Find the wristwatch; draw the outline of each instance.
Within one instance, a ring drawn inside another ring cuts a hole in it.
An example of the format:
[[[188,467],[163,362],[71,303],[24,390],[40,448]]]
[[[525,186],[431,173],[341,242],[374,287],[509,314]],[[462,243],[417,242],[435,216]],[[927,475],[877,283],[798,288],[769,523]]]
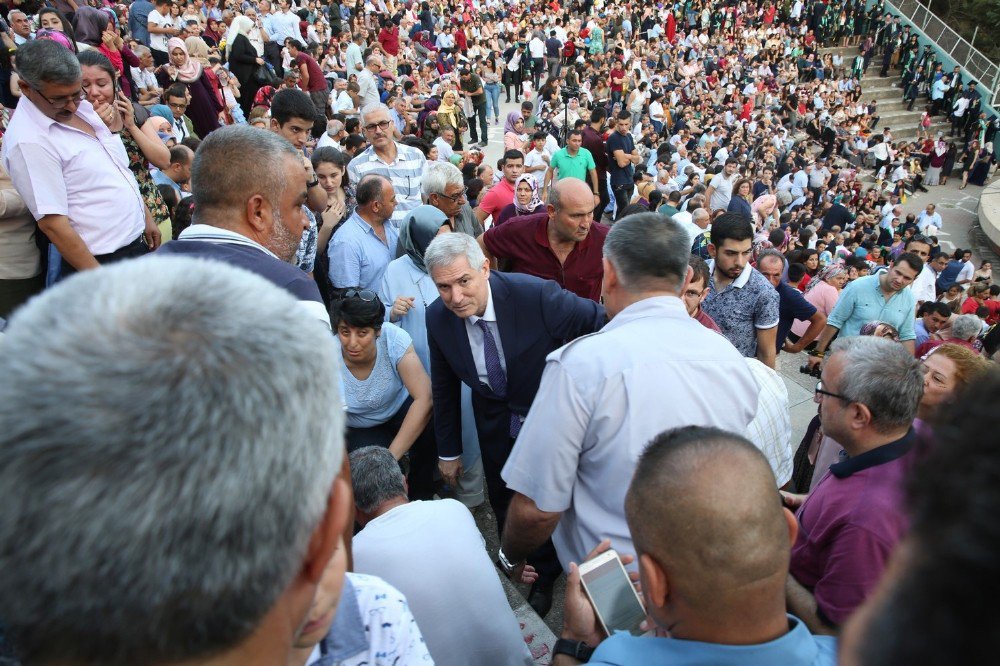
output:
[[[553,648],[553,655],[563,654],[585,663],[589,661],[596,649],[583,642],[560,638],[556,642]]]
[[[497,564],[503,571],[509,577],[517,567],[523,565],[524,560],[514,563],[510,562],[504,553],[501,546],[498,552],[498,557]]]
[[[320,181],[319,180],[317,176],[314,180],[307,182],[307,187],[310,188],[314,187],[318,185]]]

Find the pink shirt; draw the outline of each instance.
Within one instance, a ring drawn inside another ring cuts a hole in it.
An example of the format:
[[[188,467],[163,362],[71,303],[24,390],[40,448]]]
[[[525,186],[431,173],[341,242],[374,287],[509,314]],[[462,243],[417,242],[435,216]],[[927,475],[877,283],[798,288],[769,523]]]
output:
[[[482,198],[479,207],[495,219],[504,208],[512,203],[514,199],[514,186],[503,177],[498,183],[491,188]]]
[[[94,129],[96,137],[47,117],[26,97],[22,97],[5,135],[0,159],[32,215],[37,219],[47,215],[64,215],[93,255],[109,254],[133,242],[145,229],[145,204],[134,176],[129,168],[129,159],[121,139],[109,131],[88,101],[81,101],[76,114]]]
[[[812,304],[818,311],[828,316],[838,301],[840,292],[836,287],[824,281],[819,281],[813,288],[804,294],[805,300]],[[800,337],[804,334],[809,325],[808,321],[797,320],[792,324],[791,332]]]

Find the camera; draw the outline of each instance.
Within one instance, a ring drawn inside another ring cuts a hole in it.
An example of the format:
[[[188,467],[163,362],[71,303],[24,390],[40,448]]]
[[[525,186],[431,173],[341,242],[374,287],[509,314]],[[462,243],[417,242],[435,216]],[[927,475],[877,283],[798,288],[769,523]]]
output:
[[[579,86],[565,86],[561,88],[561,97],[564,103],[568,103],[568,101],[575,98],[579,98],[581,92]]]
[[[814,367],[810,367],[808,362],[800,366],[799,370],[801,374],[809,375],[817,378],[821,378],[821,367],[818,365]]]

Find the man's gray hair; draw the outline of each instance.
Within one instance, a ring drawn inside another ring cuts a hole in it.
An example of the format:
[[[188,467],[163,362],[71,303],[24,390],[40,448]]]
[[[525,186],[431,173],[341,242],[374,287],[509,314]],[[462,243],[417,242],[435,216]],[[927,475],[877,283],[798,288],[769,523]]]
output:
[[[978,336],[982,329],[982,321],[974,314],[957,315],[951,322],[951,329],[953,337],[966,341]]]
[[[360,115],[359,119],[362,126],[364,126],[366,117],[378,111],[384,111],[389,118],[390,109],[385,104],[379,103],[373,103],[365,106],[360,110]]]
[[[229,125],[214,131],[203,140],[195,154],[191,174],[191,189],[199,221],[225,227],[238,211],[242,211],[251,197],[260,193],[273,207],[279,204],[287,183],[285,158],[301,162],[301,154],[286,140],[273,132],[246,125]],[[232,168],[238,164],[255,165],[255,168]]]
[[[144,45],[137,45],[133,50],[133,54],[139,57],[144,57],[147,55],[151,55],[151,51],[150,48]]]
[[[218,262],[170,256],[145,258],[83,272],[34,299],[15,314],[0,347],[0,597],[4,625],[25,663],[156,664],[194,660],[232,648],[253,633],[301,568],[311,538],[323,518],[343,456],[343,423],[337,376],[340,361],[327,328],[307,314],[292,295],[255,274]]]
[[[430,162],[426,163],[422,179],[422,194],[426,198],[433,194],[443,194],[449,185],[462,187],[464,192],[464,180],[461,171],[451,163],[438,161]]]
[[[836,340],[831,347],[831,355],[842,355],[842,370],[839,392],[851,401],[866,405],[872,413],[872,425],[878,432],[887,432],[912,423],[923,394],[924,379],[920,363],[899,343],[888,339],[871,336],[853,336]]]
[[[757,263],[758,267],[765,259],[777,260],[784,267],[785,257],[778,251],[772,248],[763,251],[758,256]]]
[[[17,48],[16,56],[16,69],[19,77],[32,87],[36,89],[48,83],[70,85],[79,82],[82,77],[81,67],[75,54],[57,42],[47,39],[30,40]]]
[[[616,223],[606,237],[603,254],[614,267],[624,287],[631,291],[641,291],[649,289],[666,287],[672,290],[681,290],[688,268],[691,251],[687,233],[671,218],[661,214],[649,212],[626,216]]]
[[[433,274],[434,269],[449,266],[461,257],[466,258],[471,268],[475,270],[480,268],[486,260],[485,256],[477,240],[469,235],[462,233],[452,232],[439,235],[432,240],[424,254],[424,262],[429,274]]]
[[[388,449],[378,446],[367,446],[354,451],[349,455],[351,472],[351,478],[355,503],[361,511],[370,514],[375,512],[380,506],[389,501],[401,497],[406,498],[406,491],[403,474],[396,459]]]
[[[365,65],[369,67],[374,64],[383,62],[380,54],[374,53],[367,57],[365,61]]]

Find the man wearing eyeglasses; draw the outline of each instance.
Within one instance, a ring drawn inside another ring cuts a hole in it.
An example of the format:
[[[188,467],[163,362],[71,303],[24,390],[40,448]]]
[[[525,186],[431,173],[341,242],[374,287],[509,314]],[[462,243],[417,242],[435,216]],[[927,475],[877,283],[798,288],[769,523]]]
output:
[[[910,351],[895,341],[868,335],[837,339],[825,364],[815,392],[825,435],[843,447],[844,453],[829,469],[808,496],[783,494],[786,506],[796,509],[799,532],[791,552],[790,573],[786,586],[787,611],[802,619],[814,634],[834,634],[855,609],[870,595],[881,577],[892,552],[906,530],[907,523],[903,509],[902,482],[911,463],[912,449],[916,438],[912,426],[923,392],[924,381],[921,367]]]
[[[74,54],[56,42],[36,39],[18,49],[19,86],[22,96],[18,112],[9,124],[0,156],[14,184],[39,226],[62,255],[61,275],[92,268],[103,264],[142,255],[160,246],[160,234],[146,207],[135,178],[129,168],[129,159],[120,138],[110,132],[84,96],[81,86],[81,68]]]
[[[421,182],[426,162],[425,156],[419,149],[396,142],[393,138],[393,127],[387,105],[379,103],[362,107],[360,122],[362,132],[371,145],[352,159],[347,168],[351,183],[359,183],[363,176],[374,173],[390,179],[395,193],[397,202],[391,220],[396,230],[408,211],[422,204],[421,193]]]

